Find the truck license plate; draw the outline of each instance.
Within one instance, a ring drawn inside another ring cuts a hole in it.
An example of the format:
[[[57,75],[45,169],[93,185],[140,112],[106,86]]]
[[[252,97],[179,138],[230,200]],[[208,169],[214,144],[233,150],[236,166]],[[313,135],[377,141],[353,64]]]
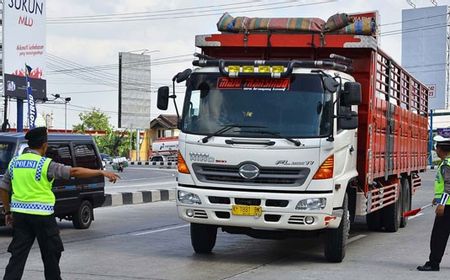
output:
[[[242,216],[257,216],[257,217],[261,216],[262,212],[262,208],[261,206],[245,205],[232,205],[232,213],[233,215]]]

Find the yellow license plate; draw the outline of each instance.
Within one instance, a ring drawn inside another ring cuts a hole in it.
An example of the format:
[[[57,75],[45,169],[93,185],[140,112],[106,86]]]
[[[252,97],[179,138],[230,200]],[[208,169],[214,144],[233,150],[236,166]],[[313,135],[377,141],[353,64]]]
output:
[[[245,205],[232,205],[232,213],[233,215],[242,216],[261,216],[262,212],[262,208],[261,206]]]

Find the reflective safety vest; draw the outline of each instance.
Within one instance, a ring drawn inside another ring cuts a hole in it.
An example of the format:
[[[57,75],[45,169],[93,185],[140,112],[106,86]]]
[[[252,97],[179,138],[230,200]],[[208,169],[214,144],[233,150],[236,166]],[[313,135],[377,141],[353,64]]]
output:
[[[11,204],[10,208],[12,212],[16,212],[35,215],[50,215],[54,212],[55,196],[52,190],[52,181],[48,181],[47,172],[51,159],[32,153],[26,153],[13,158],[9,165],[9,173],[11,178],[12,190]]]
[[[450,157],[447,157],[446,159],[442,161],[438,167],[436,176],[435,181],[435,197],[436,201],[440,204],[446,205],[450,205],[450,194],[446,193],[445,192],[445,188],[444,179],[442,175],[441,170],[442,166],[445,165],[450,166]]]

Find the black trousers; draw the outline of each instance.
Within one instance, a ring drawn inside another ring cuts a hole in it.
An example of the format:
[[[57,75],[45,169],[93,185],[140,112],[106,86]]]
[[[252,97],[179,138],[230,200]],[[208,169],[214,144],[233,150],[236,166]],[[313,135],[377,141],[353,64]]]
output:
[[[62,241],[59,235],[59,230],[54,215],[46,216],[33,215],[17,213],[13,213],[13,239],[7,250],[11,253],[11,257],[5,271],[4,280],[17,280],[22,278],[25,265],[29,252],[34,242],[35,238],[37,238],[39,245],[44,266],[46,280],[61,280],[59,264],[61,253],[64,250]]]
[[[439,265],[441,261],[444,254],[447,243],[450,233],[450,205],[446,205],[444,215],[440,217],[436,216],[431,236],[430,246],[431,248],[431,252],[429,258],[430,263],[433,265]]]

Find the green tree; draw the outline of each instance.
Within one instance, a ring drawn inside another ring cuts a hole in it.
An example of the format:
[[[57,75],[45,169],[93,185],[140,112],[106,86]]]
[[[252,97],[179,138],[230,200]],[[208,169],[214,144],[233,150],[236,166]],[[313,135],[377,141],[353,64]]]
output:
[[[105,135],[101,136],[95,136],[94,138],[101,153],[105,153],[114,156],[128,156],[130,147],[130,139],[128,131],[115,131],[113,126],[109,122],[109,117],[98,109],[93,107],[92,111],[79,113],[81,123],[73,126],[73,130],[79,132],[83,133],[89,130],[100,130],[105,131]]]
[[[107,130],[112,128],[109,122],[109,117],[98,109],[94,107],[92,111],[79,113],[79,115],[81,122],[81,123],[73,126],[73,130],[79,132],[83,132],[87,130]]]

